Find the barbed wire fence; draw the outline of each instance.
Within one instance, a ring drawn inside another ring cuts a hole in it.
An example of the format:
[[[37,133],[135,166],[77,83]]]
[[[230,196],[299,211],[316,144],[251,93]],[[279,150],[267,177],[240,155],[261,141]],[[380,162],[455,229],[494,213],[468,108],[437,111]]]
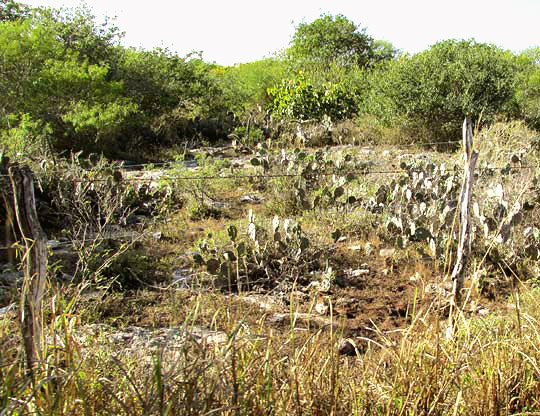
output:
[[[141,177],[134,176],[130,177],[122,175],[114,181],[119,184],[152,183],[163,181],[213,181],[226,180],[245,181],[287,178],[304,178],[331,177],[353,175],[357,177],[363,177],[371,175],[407,175],[413,173],[423,173],[424,169],[407,168],[377,169],[372,166],[366,166],[358,169],[346,171],[342,169],[335,169],[328,171],[311,171],[307,173],[262,173],[230,174],[200,175],[195,174],[187,175],[183,172],[179,174],[172,174],[164,173],[153,176],[151,171],[139,171],[143,174],[147,173],[151,176]],[[488,166],[474,170],[478,175],[485,174],[502,174],[502,172],[533,171],[539,170],[540,166],[531,166],[514,163],[498,166]],[[129,165],[130,169],[134,167],[144,168],[169,165],[176,166],[182,162],[174,161]],[[111,182],[111,178],[74,178],[73,183],[102,183]],[[418,147],[430,145],[453,144],[460,143],[455,141],[444,142],[404,145],[399,147]],[[460,173],[464,172],[462,168],[456,165],[451,169]],[[9,174],[0,172],[0,179],[9,179]],[[0,246],[0,250],[8,250],[10,246]],[[127,238],[120,235],[118,239]],[[110,235],[109,239],[116,239]],[[32,179],[37,183],[38,179]]]
[[[38,181],[28,168],[20,168],[3,159],[0,164],[0,181],[5,185],[3,191],[6,213],[13,212],[17,222],[17,235],[22,238],[23,250],[21,257],[25,266],[22,309],[26,313],[20,313],[27,358],[27,370],[31,373],[41,355],[41,308],[47,264],[47,243],[50,248],[72,246],[74,242],[64,241],[55,242],[53,247],[40,226],[36,208],[33,187]],[[303,178],[328,177],[354,175],[358,177],[373,175],[409,175],[413,173],[421,174],[425,169],[406,168],[377,168],[377,166],[365,166],[354,170],[332,169],[325,171],[311,171],[306,173],[231,173],[206,175],[188,174],[183,170],[178,173],[167,173],[145,177],[120,175],[113,181],[117,184],[128,183],[149,183],[159,181],[215,181],[229,179],[240,181],[269,180],[284,178]],[[523,171],[538,171],[540,167],[515,162],[501,166],[486,166],[476,169],[475,174],[499,174]],[[131,164],[125,167],[130,169],[138,168],[142,173],[151,172],[142,170],[162,166],[174,167],[182,165],[183,161],[165,161],[156,163]],[[146,232],[130,231],[126,233],[112,233],[101,237],[112,240],[120,240],[145,237]],[[425,148],[426,146],[459,145],[459,141],[452,141],[392,146],[399,148]],[[74,178],[73,183],[87,183],[110,182],[112,178]],[[5,241],[0,250],[11,250],[14,246]],[[453,167],[452,170],[461,174],[466,173],[466,168]],[[92,242],[93,238],[76,242],[83,245],[86,241]],[[361,149],[374,149],[376,146],[362,146]],[[455,299],[458,300],[459,294],[454,292]],[[468,243],[461,241],[460,245],[464,246]],[[120,170],[124,167],[120,163]]]

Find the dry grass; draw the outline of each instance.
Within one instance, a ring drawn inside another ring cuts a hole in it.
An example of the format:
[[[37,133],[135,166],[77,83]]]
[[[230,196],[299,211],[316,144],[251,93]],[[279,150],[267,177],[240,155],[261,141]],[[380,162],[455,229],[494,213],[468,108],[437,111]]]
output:
[[[463,319],[455,339],[449,341],[444,338],[444,324],[435,320],[434,304],[414,315],[411,325],[403,330],[399,338],[374,333],[375,341],[365,342],[356,338],[357,345],[365,344],[366,350],[352,357],[338,355],[340,331],[306,328],[299,324],[283,328],[268,326],[264,319],[242,318],[242,308],[214,295],[211,304],[206,294],[184,299],[184,335],[159,348],[130,346],[111,341],[110,330],[80,325],[77,317],[51,309],[45,357],[38,371],[38,383],[33,389],[24,375],[21,345],[13,316],[4,317],[1,322],[0,399],[5,414],[109,414],[119,415],[236,414],[321,415],[325,414],[386,415],[531,415],[540,408],[540,309],[537,304],[538,290],[524,290],[518,308],[508,308],[508,312],[483,318]],[[228,336],[219,342],[202,342],[188,335],[195,323],[207,320],[212,311],[219,316],[220,326]]]
[[[330,262],[336,271],[340,267],[358,268],[369,262],[371,284],[378,285],[383,278],[394,279],[387,287],[400,284],[416,271],[421,278],[415,283],[418,289],[413,298],[404,300],[407,316],[399,321],[405,325],[392,332],[374,322],[356,333],[346,326],[343,314],[331,308],[330,317],[335,325],[315,325],[312,321],[297,318],[296,312],[312,311],[316,297],[305,293],[302,303],[291,292],[289,303],[276,301],[269,307],[246,299],[250,294],[226,294],[219,291],[162,289],[73,297],[73,289],[51,288],[45,313],[45,347],[34,386],[25,374],[22,344],[14,311],[0,317],[0,410],[0,415],[42,414],[47,415],[436,415],[540,415],[540,323],[539,290],[524,284],[500,296],[487,315],[462,313],[454,339],[446,339],[446,317],[436,295],[426,293],[425,286],[442,281],[443,267],[435,262],[423,262],[418,246],[396,252],[393,259],[378,257],[378,250],[390,244],[377,215],[355,207],[336,207],[301,212],[297,218],[315,246],[332,245],[332,231],[339,228],[349,240],[336,246]],[[189,255],[179,255],[196,249],[198,241],[211,233],[214,242],[228,243],[227,225],[235,224],[242,233],[247,226],[247,209],[253,209],[262,222],[270,224],[274,215],[287,210],[269,199],[280,193],[266,188],[264,205],[239,204],[239,197],[253,191],[248,185],[222,181],[219,189],[208,189],[203,182],[189,192],[195,196],[204,191],[229,203],[221,218],[193,218],[186,206],[162,224],[153,224],[163,235],[147,248],[172,268],[190,267]],[[524,147],[527,164],[536,165],[531,132],[519,124],[498,124],[480,134],[479,146],[483,156],[496,166],[507,163],[508,155]],[[374,175],[356,183],[349,191],[368,198],[387,177]],[[392,148],[387,154],[366,153],[366,159],[375,160],[380,170],[396,168],[399,152]],[[145,328],[144,335],[124,340],[117,335],[133,326]],[[350,336],[357,349],[353,355],[340,355],[343,339]],[[532,178],[513,175],[503,185],[508,194],[517,181],[528,184]],[[271,320],[274,311],[283,311],[284,303],[292,319]],[[334,307],[349,288],[342,287],[332,293]],[[347,251],[350,245],[364,246],[368,243],[377,250]],[[200,336],[201,328],[212,332],[216,337]],[[480,178],[478,185],[488,187],[490,178]],[[484,266],[478,258],[474,270],[480,273]],[[474,293],[470,300],[479,301],[482,293]],[[394,270],[388,275],[382,273],[384,267]],[[379,134],[368,129],[365,134]]]

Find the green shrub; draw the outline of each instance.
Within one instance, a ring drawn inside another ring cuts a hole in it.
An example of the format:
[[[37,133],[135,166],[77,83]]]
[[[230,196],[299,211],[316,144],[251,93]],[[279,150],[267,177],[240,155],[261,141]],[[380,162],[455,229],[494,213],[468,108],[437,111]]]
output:
[[[460,41],[448,40],[437,43],[428,50],[412,56],[405,56],[375,71],[370,78],[371,89],[364,103],[365,112],[377,115],[388,124],[402,125],[420,133],[424,140],[441,141],[459,139],[461,125],[465,116],[488,123],[493,121],[500,114],[508,114],[514,93],[516,64],[515,56],[492,45],[466,40]]]
[[[518,57],[520,64],[520,72],[518,76],[518,85],[516,89],[516,102],[518,115],[525,120],[531,126],[536,129],[540,128],[540,48],[536,47],[525,51]]]
[[[269,108],[273,113],[281,117],[304,120],[312,119],[321,120],[326,116],[333,120],[341,120],[353,116],[357,110],[357,98],[358,92],[354,89],[348,88],[344,82],[339,83],[325,82],[319,85],[314,85],[302,72],[293,79],[285,79],[277,86],[268,90],[268,94],[272,99]]]
[[[369,66],[384,55],[380,44],[374,44],[374,40],[367,34],[365,30],[342,15],[335,16],[324,14],[311,23],[302,22],[298,25],[291,41],[291,46],[287,52],[291,60],[304,67],[316,65],[321,66],[327,66],[334,62],[345,67],[357,66],[364,67]]]
[[[281,60],[277,58],[267,58],[258,61],[236,65],[231,67],[216,67],[211,70],[211,74],[223,92],[223,99],[230,110],[235,112],[241,115],[258,107],[262,108],[266,107],[270,100],[267,90],[277,84],[286,76],[286,64]]]
[[[35,120],[28,114],[23,114],[19,117],[16,115],[9,115],[4,121],[5,125],[0,130],[0,152],[11,157],[25,157],[42,156],[50,153],[51,149],[51,138],[52,130],[50,125],[41,120]]]

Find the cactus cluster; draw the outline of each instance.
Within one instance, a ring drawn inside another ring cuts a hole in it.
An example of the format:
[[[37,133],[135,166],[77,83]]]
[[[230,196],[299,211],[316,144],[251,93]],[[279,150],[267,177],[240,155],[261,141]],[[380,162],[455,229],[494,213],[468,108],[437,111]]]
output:
[[[284,292],[290,291],[294,283],[304,285],[309,284],[309,278],[310,272],[320,269],[324,250],[312,246],[309,238],[302,230],[300,224],[289,219],[281,220],[278,216],[274,217],[270,226],[263,227],[258,222],[250,209],[247,228],[245,234],[239,233],[238,228],[232,224],[227,230],[229,241],[225,246],[219,249],[211,247],[208,240],[203,240],[199,245],[199,251],[193,255],[193,260],[197,265],[205,268],[209,275],[213,276],[215,285],[232,291],[251,290],[259,288],[272,289],[277,288]]]
[[[357,174],[365,174],[372,166],[372,162],[361,161],[350,154],[338,155],[336,159],[329,157],[330,153],[322,149],[311,153],[297,148],[291,151],[281,150],[278,154],[269,152],[265,146],[261,145],[258,149],[256,156],[251,159],[251,165],[261,169],[261,182],[263,187],[269,182],[265,176],[281,176],[281,185],[277,184],[278,190],[285,190],[290,200],[290,205],[294,206],[296,212],[331,206],[353,204],[358,201],[358,197],[352,195],[346,187],[357,178]],[[280,193],[283,199],[285,193]]]
[[[402,162],[400,166],[404,174],[389,184],[380,186],[375,195],[369,202],[368,207],[372,212],[382,213],[385,217],[384,224],[389,234],[394,237],[397,246],[404,248],[411,242],[425,242],[429,247],[431,256],[442,258],[449,240],[454,241],[457,237],[455,225],[459,196],[462,184],[463,172],[457,165],[449,168],[444,164],[435,164],[431,162],[421,161],[410,163]],[[517,162],[516,156],[512,155],[510,163],[499,172],[491,168],[483,168],[476,175],[477,182],[473,190],[473,203],[471,208],[472,242],[479,250],[504,253],[510,264],[521,258],[536,260],[540,259],[540,226],[533,215],[539,190],[536,178],[531,181],[532,186],[520,195],[509,188],[516,179],[511,176],[520,173],[510,165]],[[521,225],[520,233],[512,240],[513,231]]]
[[[389,184],[380,186],[375,197],[371,199],[369,205],[373,211],[384,212],[386,217],[384,223],[389,233],[395,236],[398,247],[405,248],[409,242],[425,241],[429,243],[433,257],[441,254],[442,246],[452,225],[457,206],[458,195],[460,188],[460,179],[456,168],[449,169],[443,164],[437,165],[433,163],[421,161],[417,163],[408,163],[402,162],[400,167],[405,173]]]

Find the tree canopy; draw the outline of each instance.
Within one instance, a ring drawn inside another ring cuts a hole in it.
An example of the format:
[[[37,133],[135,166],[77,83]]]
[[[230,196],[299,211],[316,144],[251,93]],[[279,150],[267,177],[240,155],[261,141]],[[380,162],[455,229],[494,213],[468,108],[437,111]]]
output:
[[[0,22],[12,21],[30,17],[31,11],[29,7],[23,4],[10,0],[0,0]]]
[[[30,150],[45,145],[53,151],[96,151],[114,157],[133,153],[133,149],[174,144],[189,137],[226,137],[231,131],[228,127],[215,134],[206,135],[208,122],[240,120],[251,126],[254,114],[267,121],[270,114],[276,120],[342,120],[374,116],[382,126],[406,130],[416,137],[422,137],[416,133],[428,131],[430,140],[454,139],[465,115],[488,123],[501,115],[508,118],[522,118],[535,127],[540,127],[540,54],[536,47],[518,55],[475,40],[446,40],[416,55],[401,54],[390,42],[374,39],[359,25],[341,15],[323,15],[310,23],[302,22],[297,26],[289,47],[283,54],[232,67],[225,67],[206,62],[197,54],[181,56],[166,49],[141,50],[122,46],[122,33],[110,19],[99,23],[86,6],[64,9],[30,8],[12,0],[0,0],[0,151],[5,148]]]
[[[412,56],[405,56],[373,75],[372,100],[369,104],[378,116],[394,123],[399,120],[410,126],[429,130],[433,140],[444,140],[459,137],[460,124],[465,115],[484,122],[490,122],[497,115],[509,110],[515,89],[515,73],[517,69],[515,58],[512,54],[492,45],[469,40],[446,40],[433,45],[430,49]]]
[[[99,25],[86,7],[64,10],[38,9],[24,17],[7,19],[0,24],[0,133],[5,144],[27,137],[30,142],[41,135],[33,133],[39,127],[48,132],[47,144],[54,150],[76,150],[99,151],[111,155],[128,151],[142,141],[150,146],[177,136],[176,126],[184,120],[200,115],[222,112],[219,89],[208,75],[211,67],[197,57],[183,58],[164,49],[147,51],[124,48],[119,44],[122,34],[109,21]],[[29,149],[44,143],[26,143],[23,147]],[[20,10],[15,3],[14,10]]]
[[[358,65],[362,67],[366,67],[372,64],[375,58],[374,39],[368,35],[364,29],[342,15],[323,15],[311,23],[302,22],[298,25],[291,41],[289,52],[292,59],[306,65],[312,64],[327,65],[334,62],[344,66]]]

